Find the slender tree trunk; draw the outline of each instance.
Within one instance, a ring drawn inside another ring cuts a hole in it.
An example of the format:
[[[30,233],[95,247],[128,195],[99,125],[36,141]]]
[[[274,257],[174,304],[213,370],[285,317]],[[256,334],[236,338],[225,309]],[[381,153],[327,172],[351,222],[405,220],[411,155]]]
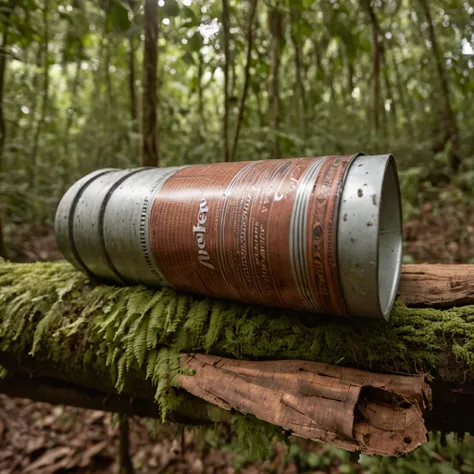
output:
[[[129,419],[128,415],[124,414],[119,414],[119,450],[120,470],[120,474],[133,474],[134,470],[133,465],[130,454],[129,427]]]
[[[107,39],[105,50],[105,58],[104,71],[105,77],[106,95],[108,107],[109,110],[113,102],[113,97],[112,82],[110,74],[111,50],[111,41],[110,36]]]
[[[202,81],[204,70],[204,61],[202,53],[199,50],[198,55],[198,66],[197,77],[198,99],[198,111],[200,123],[204,130],[206,130],[206,122],[204,118],[204,102],[203,93],[204,93]]]
[[[158,20],[157,4],[156,0],[144,0],[145,26],[144,63],[142,122],[143,143],[142,156],[142,166],[159,166],[159,144],[157,130],[157,54]]]
[[[304,82],[304,75],[302,57],[301,44],[296,35],[295,28],[297,25],[298,18],[301,13],[300,9],[296,6],[291,5],[291,28],[290,26],[291,33],[291,40],[293,44],[295,65],[296,85],[296,89],[298,96],[298,106],[299,116],[298,118],[300,125],[301,134],[304,141],[306,140],[306,125],[307,115],[306,92]]]
[[[398,95],[398,98],[403,118],[403,129],[408,135],[410,139],[413,139],[413,129],[410,122],[410,116],[407,101],[406,101],[404,85],[401,78],[397,62],[394,51],[392,50],[391,58],[392,68],[394,72],[395,76],[395,83]]]
[[[350,58],[347,54],[346,58],[347,62],[347,80],[348,94],[350,100],[352,97],[352,93],[354,89],[354,64],[352,58]]]
[[[82,51],[78,51],[79,58],[77,59],[75,72],[70,91],[71,99],[70,108],[67,113],[64,135],[64,147],[65,159],[62,163],[62,170],[61,174],[62,186],[65,187],[70,179],[71,173],[71,168],[73,164],[70,153],[70,145],[69,141],[70,137],[70,130],[72,126],[74,117],[74,113],[76,106],[77,96],[76,98],[77,90],[79,85],[81,69],[81,56]]]
[[[380,82],[381,60],[381,51],[379,39],[379,25],[371,0],[362,0],[363,6],[366,11],[371,27],[372,57],[372,118],[374,131],[377,139],[380,127]]]
[[[129,40],[129,69],[128,80],[130,99],[130,112],[132,137],[130,138],[131,153],[134,157],[136,153],[138,160],[140,156],[140,150],[138,137],[139,137],[138,108],[136,86],[136,60],[135,56],[136,50],[132,37]]]
[[[231,161],[235,161],[237,147],[245,110],[246,100],[250,83],[250,70],[253,40],[253,26],[257,8],[258,0],[249,0],[249,13],[247,35],[247,52],[244,76],[244,85],[239,107],[236,129],[232,151]]]
[[[130,38],[129,43],[129,80],[130,106],[130,113],[132,124],[132,131],[136,134],[138,134],[138,113],[137,104],[136,81],[136,72],[135,49],[132,38]]]
[[[17,4],[18,0],[10,0],[7,7],[4,10],[3,16],[4,20],[4,30],[2,40],[0,46],[0,173],[4,170],[3,161],[3,153],[6,137],[6,126],[4,114],[4,91],[7,60],[7,51],[9,36],[9,22],[12,14]],[[0,249],[2,246],[2,240],[0,240]]]
[[[272,136],[271,157],[275,159],[280,158],[281,154],[280,143],[278,133],[280,118],[279,78],[279,74],[284,35],[283,34],[283,13],[276,7],[270,7],[268,15],[268,24],[271,36],[270,43],[270,64],[269,87],[268,96],[269,104],[268,108],[269,118],[269,126]]]
[[[257,112],[259,119],[259,125],[262,130],[267,124],[267,121],[262,103],[261,94],[261,90],[260,85],[258,82],[254,82],[252,85],[253,90],[257,107]]]
[[[389,75],[389,70],[386,57],[387,51],[384,44],[382,51],[381,57],[382,63],[382,70],[384,82],[385,93],[385,97],[388,97],[390,100],[390,111],[386,111],[384,106],[384,113],[385,127],[386,137],[388,141],[392,135],[396,135],[396,131],[398,126],[398,119],[397,106],[393,92],[392,86]]]
[[[231,157],[229,150],[229,70],[230,60],[229,33],[230,24],[229,15],[229,7],[228,0],[222,0],[222,22],[223,28],[224,50],[224,103],[223,135],[224,149],[224,161],[226,162],[230,161]]]
[[[418,0],[423,10],[428,26],[428,32],[433,58],[434,59],[441,91],[442,99],[441,123],[439,125],[441,137],[435,137],[435,143],[433,149],[435,153],[441,151],[449,140],[452,146],[451,159],[451,167],[454,172],[458,172],[461,165],[461,159],[459,155],[460,149],[460,144],[459,131],[455,115],[452,107],[449,87],[448,78],[445,68],[443,55],[440,49],[434,27],[428,2],[427,0]]]
[[[43,86],[41,106],[40,117],[37,124],[33,142],[32,159],[30,171],[29,182],[31,188],[35,189],[36,185],[37,165],[37,161],[39,145],[39,140],[43,126],[45,122],[49,95],[49,27],[48,22],[49,4],[49,0],[45,0],[42,13],[44,34],[43,53]]]

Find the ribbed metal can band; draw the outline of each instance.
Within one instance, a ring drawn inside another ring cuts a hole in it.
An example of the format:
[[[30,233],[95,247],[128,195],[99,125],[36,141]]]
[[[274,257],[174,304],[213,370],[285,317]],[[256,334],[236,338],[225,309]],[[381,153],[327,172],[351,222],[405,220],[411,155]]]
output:
[[[97,278],[120,284],[143,283],[152,286],[168,286],[180,291],[215,297],[324,314],[381,317],[388,319],[397,291],[401,269],[402,247],[400,195],[395,161],[390,155],[368,156],[358,154],[349,156],[334,156],[198,165],[170,168],[143,168],[127,170],[99,170],[81,179],[66,192],[58,207],[55,224],[58,246],[66,258],[78,268]]]

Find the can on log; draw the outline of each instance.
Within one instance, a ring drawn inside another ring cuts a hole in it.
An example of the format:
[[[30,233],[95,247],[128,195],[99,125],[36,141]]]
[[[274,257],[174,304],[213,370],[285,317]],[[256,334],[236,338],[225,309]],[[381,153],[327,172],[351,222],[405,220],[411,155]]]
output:
[[[96,171],[79,180],[65,193],[57,209],[55,226],[58,245],[66,258],[78,268],[97,278],[121,284],[140,283],[152,286],[168,286],[180,291],[265,305],[324,314],[345,315],[388,319],[398,289],[402,256],[401,207],[398,177],[394,158],[390,155],[368,156],[358,154],[350,156],[335,156],[197,165],[171,168],[107,169]]]

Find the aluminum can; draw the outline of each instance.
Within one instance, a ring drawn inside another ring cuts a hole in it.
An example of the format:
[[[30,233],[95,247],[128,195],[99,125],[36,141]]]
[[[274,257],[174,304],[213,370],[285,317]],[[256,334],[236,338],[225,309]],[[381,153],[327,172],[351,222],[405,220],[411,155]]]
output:
[[[167,286],[183,292],[323,314],[380,318],[388,319],[398,290],[402,262],[401,200],[395,159],[390,155],[355,155],[208,164],[169,168],[108,169],[95,171],[76,182],[64,195],[57,209],[55,225],[57,242],[66,259],[95,278],[118,284],[144,284],[157,287]]]

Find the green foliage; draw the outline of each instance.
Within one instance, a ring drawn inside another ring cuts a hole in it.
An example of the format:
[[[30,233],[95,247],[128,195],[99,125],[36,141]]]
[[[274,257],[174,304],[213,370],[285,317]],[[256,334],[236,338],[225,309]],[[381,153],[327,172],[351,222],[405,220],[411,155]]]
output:
[[[178,351],[198,351],[239,358],[262,359],[296,359],[311,360],[375,370],[387,370],[404,373],[428,373],[434,369],[450,373],[447,377],[454,381],[474,380],[474,306],[446,310],[422,309],[408,309],[398,302],[395,306],[390,324],[375,322],[318,317],[306,314],[213,300],[197,296],[181,295],[170,289],[154,290],[139,286],[119,288],[105,285],[93,286],[84,275],[65,263],[15,264],[4,262],[0,264],[0,350],[14,352],[20,357],[29,352],[39,360],[43,358],[55,361],[70,360],[71,371],[78,367],[82,370],[103,373],[119,390],[123,390],[134,376],[150,380],[156,391],[155,397],[165,417],[179,401],[173,389],[180,369]]]
[[[3,195],[0,206],[11,220],[51,223],[57,201],[66,188],[79,177],[99,167],[130,167],[139,165],[140,136],[131,105],[131,67],[134,63],[136,101],[142,90],[143,10],[138,0],[112,0],[108,2],[74,1],[69,4],[52,0],[46,12],[44,2],[19,1],[7,22],[8,7],[1,10],[0,35],[8,29],[7,60],[3,106],[7,131],[1,161]],[[426,180],[436,186],[439,179],[454,180],[449,168],[449,145],[433,153],[433,144],[444,133],[441,89],[433,53],[427,41],[427,30],[419,2],[373,2],[384,53],[380,86],[380,129],[372,129],[373,63],[370,22],[359,1],[335,2],[312,1],[290,2],[280,0],[286,46],[281,51],[278,134],[282,156],[302,156],[363,151],[373,153],[392,151],[399,159],[399,168],[418,176],[421,188]],[[223,97],[221,1],[198,1],[166,0],[159,6],[159,129],[162,166],[221,161],[221,138]],[[474,119],[469,107],[474,98],[471,8],[467,2],[452,4],[444,0],[429,2],[435,30],[443,57],[454,115],[458,118],[463,166],[458,182],[468,194],[474,187]],[[237,154],[239,160],[267,159],[273,156],[269,135],[267,86],[270,79],[268,12],[269,4],[259,1],[255,23],[248,95]],[[246,63],[248,3],[230,0],[231,54],[230,139],[235,131]],[[420,198],[413,185],[405,198],[406,216],[415,212]],[[41,112],[41,97],[48,95],[44,118]],[[42,60],[47,37],[48,41],[48,61]],[[45,90],[45,63],[50,86]],[[33,173],[35,177],[33,187],[27,177]],[[32,154],[36,147],[37,157],[33,165]]]
[[[360,457],[359,462],[367,474],[403,474],[407,473],[434,474],[447,474],[470,473],[474,472],[474,441],[472,437],[468,436],[465,440],[461,441],[454,435],[447,435],[444,443],[442,436],[436,433],[430,433],[428,442],[419,448],[406,458],[394,459],[362,455]]]

